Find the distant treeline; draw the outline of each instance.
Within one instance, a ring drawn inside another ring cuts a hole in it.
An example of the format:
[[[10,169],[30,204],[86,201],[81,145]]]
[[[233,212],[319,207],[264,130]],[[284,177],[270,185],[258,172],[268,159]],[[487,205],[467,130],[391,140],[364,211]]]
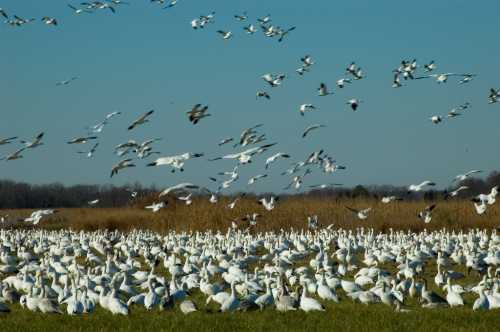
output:
[[[59,183],[40,185],[34,185],[7,180],[0,180],[0,209],[23,209],[46,208],[72,208],[89,206],[89,202],[98,199],[97,207],[121,207],[130,205],[151,195],[158,192],[157,188],[152,187],[146,188],[137,183],[121,187],[109,185],[83,185],[65,186]],[[359,185],[352,188],[335,187],[331,189],[313,190],[298,194],[291,193],[281,194],[283,198],[287,196],[306,196],[324,199],[363,198],[373,198],[378,199],[384,196],[392,195],[413,200],[419,199],[432,200],[444,198],[446,191],[437,191],[431,190],[419,195],[407,195],[407,188],[387,185],[375,186],[365,186]],[[488,193],[493,186],[500,185],[500,172],[494,171],[484,179],[476,178],[470,178],[445,190],[451,191],[459,185],[468,186],[470,189],[460,192],[458,198],[469,198],[481,193]],[[132,199],[132,192],[136,192],[137,196]]]

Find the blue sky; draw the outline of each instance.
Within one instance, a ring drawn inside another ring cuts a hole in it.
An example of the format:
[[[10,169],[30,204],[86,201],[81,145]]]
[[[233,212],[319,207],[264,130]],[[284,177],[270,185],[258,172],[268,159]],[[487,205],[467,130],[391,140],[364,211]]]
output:
[[[1,109],[0,137],[17,136],[28,139],[42,131],[46,131],[45,146],[27,152],[22,160],[0,163],[0,178],[37,183],[60,182],[66,184],[121,184],[137,182],[160,187],[185,181],[208,185],[207,177],[232,168],[233,161],[206,162],[206,158],[189,161],[183,174],[171,174],[168,168],[145,168],[147,161],[139,160],[135,169],[126,170],[110,180],[110,167],[121,159],[113,154],[113,147],[129,139],[164,138],[154,146],[166,156],[186,152],[205,152],[208,157],[234,152],[230,146],[218,147],[216,142],[225,137],[238,135],[242,129],[262,122],[269,142],[279,142],[272,152],[282,151],[291,154],[293,158],[275,163],[268,177],[251,188],[256,191],[280,191],[289,180],[279,175],[292,161],[304,160],[310,152],[323,149],[349,169],[332,175],[325,175],[316,170],[306,183],[339,182],[351,186],[358,184],[383,184],[406,185],[430,178],[444,188],[456,174],[472,169],[481,169],[487,172],[500,168],[499,141],[500,104],[488,105],[487,96],[490,87],[500,88],[498,57],[500,46],[498,41],[500,1],[486,0],[479,4],[469,1],[345,1],[200,1],[180,0],[176,7],[166,10],[145,0],[131,0],[131,5],[118,7],[116,15],[102,10],[92,14],[74,15],[64,1],[2,0],[0,6],[9,13],[27,18],[49,16],[59,19],[59,27],[46,26],[39,21],[17,28],[0,24],[2,51],[0,90]],[[478,77],[469,84],[458,85],[456,77],[441,86],[430,80],[413,81],[401,89],[391,89],[392,73],[402,59],[416,58],[420,65],[434,59],[438,66],[437,72],[477,73]],[[282,44],[259,33],[247,36],[232,15],[247,11],[251,22],[270,13],[274,24],[297,27]],[[65,143],[68,139],[86,134],[85,127],[97,123],[108,113],[115,110],[123,112],[99,136],[101,146],[93,159],[84,158],[75,152],[91,146],[72,146]],[[363,69],[367,77],[340,91],[334,88],[335,81],[343,76],[346,65],[354,59]],[[461,117],[434,126],[427,118],[435,114],[445,114],[453,107],[467,101],[472,104],[472,109]],[[185,112],[196,103],[208,104],[212,116],[193,126],[188,122]],[[248,177],[264,172],[264,156],[259,156],[253,165],[243,167],[235,190],[244,189]],[[189,23],[193,18],[216,11],[215,23],[199,31],[192,30]],[[260,77],[267,72],[289,74],[281,87],[270,89]],[[125,129],[136,117],[150,109],[156,109],[151,122],[130,132]],[[300,66],[300,57],[310,53],[315,63],[310,73],[301,78],[293,72]],[[314,132],[304,140],[300,137],[304,128],[313,123],[325,123],[328,127]],[[334,96],[318,97],[315,89],[324,81],[334,90]],[[301,118],[298,108],[301,103],[313,103],[320,109]],[[353,96],[364,101],[357,112],[351,112],[345,102]],[[272,96],[271,101],[255,99],[256,90],[266,89]],[[216,32],[220,29],[233,31],[235,37],[224,42]],[[80,78],[68,86],[56,87],[54,83],[74,76]],[[0,156],[12,152],[20,143],[0,146]]]

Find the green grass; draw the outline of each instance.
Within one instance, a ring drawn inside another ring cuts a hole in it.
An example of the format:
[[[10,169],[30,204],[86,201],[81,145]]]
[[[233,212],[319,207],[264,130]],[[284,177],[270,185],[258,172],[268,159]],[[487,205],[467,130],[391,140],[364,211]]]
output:
[[[408,313],[396,313],[390,308],[382,304],[371,305],[367,306],[344,299],[340,304],[327,304],[326,312],[316,312],[306,313],[301,311],[281,313],[273,309],[267,309],[261,312],[236,313],[198,312],[186,316],[176,310],[165,312],[156,311],[146,312],[143,308],[134,307],[128,317],[112,315],[98,308],[93,314],[73,317],[65,315],[49,315],[31,312],[14,305],[10,314],[0,316],[0,331],[7,331],[130,331],[429,331],[493,331],[500,326],[500,311],[474,312],[469,307],[449,309],[424,309],[411,306],[412,311]]]

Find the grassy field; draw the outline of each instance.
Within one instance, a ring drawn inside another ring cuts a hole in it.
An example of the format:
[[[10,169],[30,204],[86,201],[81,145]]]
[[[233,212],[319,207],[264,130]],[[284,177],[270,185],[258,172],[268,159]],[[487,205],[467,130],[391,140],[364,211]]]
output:
[[[299,229],[306,227],[306,217],[317,213],[321,226],[333,225],[344,228],[371,227],[381,231],[392,229],[410,229],[414,231],[443,229],[495,228],[500,226],[500,209],[498,204],[489,207],[485,215],[477,215],[471,202],[466,200],[438,201],[431,224],[425,224],[415,216],[430,203],[422,201],[400,202],[385,204],[373,199],[345,199],[335,200],[292,197],[279,202],[275,210],[267,211],[253,199],[246,198],[239,201],[234,209],[225,208],[232,199],[225,197],[216,204],[210,204],[206,198],[195,198],[191,206],[187,206],[182,202],[169,197],[167,207],[155,214],[143,208],[153,199],[136,202],[130,207],[110,209],[98,208],[60,209],[58,214],[42,221],[39,226],[52,229],[69,227],[76,230],[116,229],[123,231],[145,228],[161,232],[170,230],[183,231],[191,231],[211,229],[224,231],[231,225],[231,221],[257,211],[261,216],[256,227],[257,232],[292,228]],[[368,220],[360,221],[345,206],[362,209],[369,207],[373,208]],[[5,210],[0,212],[15,217],[26,217],[34,210]],[[244,222],[240,222],[241,227],[247,226]]]

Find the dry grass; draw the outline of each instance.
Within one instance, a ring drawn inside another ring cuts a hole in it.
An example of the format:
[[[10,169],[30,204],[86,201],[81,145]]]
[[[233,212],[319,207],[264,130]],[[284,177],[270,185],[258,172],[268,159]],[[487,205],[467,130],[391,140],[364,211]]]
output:
[[[147,199],[125,208],[92,208],[60,209],[58,214],[41,222],[41,226],[48,229],[55,229],[67,227],[77,230],[88,230],[105,229],[128,231],[134,229],[145,228],[161,232],[170,230],[183,231],[193,231],[210,229],[225,231],[234,219],[243,217],[248,213],[256,212],[262,215],[256,227],[256,231],[264,231],[294,228],[299,229],[306,227],[306,219],[308,215],[317,214],[322,227],[332,224],[342,228],[371,227],[381,231],[392,229],[409,229],[414,231],[442,229],[496,228],[500,226],[500,209],[497,204],[490,207],[484,216],[477,215],[471,202],[458,200],[438,202],[430,224],[424,224],[415,215],[428,204],[422,201],[384,204],[372,199],[341,199],[337,200],[302,197],[291,197],[279,202],[273,211],[265,211],[254,199],[246,198],[238,202],[233,210],[225,207],[232,199],[224,196],[217,204],[210,204],[206,198],[195,198],[191,207],[170,197],[167,207],[155,214],[143,208],[153,200]],[[372,207],[373,209],[368,220],[360,222],[345,206],[356,208]],[[12,217],[27,217],[33,210],[3,210],[1,214],[8,214]],[[247,226],[245,222],[239,221],[242,228]],[[18,223],[17,228],[24,223]]]

